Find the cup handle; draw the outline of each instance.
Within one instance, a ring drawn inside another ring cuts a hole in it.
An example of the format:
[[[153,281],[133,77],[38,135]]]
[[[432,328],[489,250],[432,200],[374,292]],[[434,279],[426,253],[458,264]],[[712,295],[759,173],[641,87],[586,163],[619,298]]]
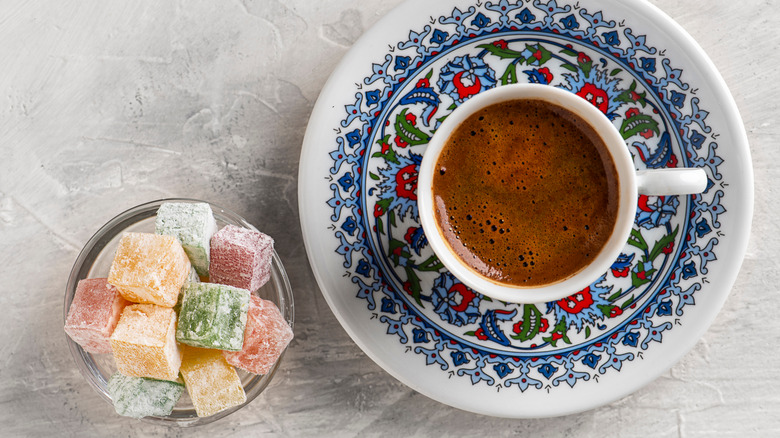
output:
[[[708,179],[704,170],[700,168],[670,168],[668,169],[659,169],[641,170],[637,171],[637,189],[639,194],[655,196],[675,195],[678,194],[682,195],[702,193],[706,188]]]

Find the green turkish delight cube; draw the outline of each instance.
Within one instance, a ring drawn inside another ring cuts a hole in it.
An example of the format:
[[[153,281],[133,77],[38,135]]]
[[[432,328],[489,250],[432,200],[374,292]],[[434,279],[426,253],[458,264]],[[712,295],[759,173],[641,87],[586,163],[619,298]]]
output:
[[[182,301],[176,335],[176,340],[181,343],[197,347],[234,351],[238,351],[242,349],[250,297],[250,291],[230,286],[210,283],[189,283],[183,289],[184,294]]]
[[[136,418],[141,418],[147,416],[169,416],[186,388],[182,383],[141,377],[130,377],[116,372],[109,380],[108,388],[116,412],[121,415]]]
[[[217,230],[217,225],[210,206],[206,203],[185,203],[169,202],[163,204],[159,207],[155,223],[155,234],[174,236],[179,240],[193,265],[199,275],[205,277],[209,276],[210,250],[210,239]]]

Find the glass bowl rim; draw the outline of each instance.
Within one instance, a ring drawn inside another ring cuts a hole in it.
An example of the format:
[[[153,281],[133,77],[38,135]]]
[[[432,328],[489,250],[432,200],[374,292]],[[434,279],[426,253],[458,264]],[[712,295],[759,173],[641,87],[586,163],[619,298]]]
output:
[[[97,230],[82,248],[75,261],[68,277],[63,304],[63,326],[67,318],[68,313],[79,279],[85,279],[97,257],[109,242],[130,226],[155,216],[160,205],[167,202],[184,203],[207,203],[217,217],[227,218],[229,222],[257,232],[259,230],[235,212],[208,201],[191,198],[161,198],[131,207],[116,215]],[[141,420],[150,423],[184,427],[207,424],[231,414],[252,402],[270,383],[284,356],[284,351],[268,373],[263,375],[253,375],[244,388],[248,399],[242,404],[205,417],[175,415],[165,416],[147,416]],[[65,334],[71,354],[81,374],[94,390],[100,394],[101,398],[113,406],[111,398],[103,388],[105,380],[89,354]],[[277,275],[282,287],[277,291],[278,307],[286,321],[294,328],[294,306],[292,290],[287,273],[275,249],[272,255],[272,282]]]

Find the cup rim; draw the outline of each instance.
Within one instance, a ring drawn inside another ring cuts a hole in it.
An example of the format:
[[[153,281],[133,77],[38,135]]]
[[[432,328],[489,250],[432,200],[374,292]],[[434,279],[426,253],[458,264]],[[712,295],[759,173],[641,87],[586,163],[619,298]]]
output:
[[[624,140],[612,122],[598,109],[589,102],[568,90],[541,84],[510,84],[487,90],[471,98],[450,113],[435,132],[423,156],[418,175],[417,198],[419,218],[429,244],[444,266],[457,278],[475,291],[505,302],[520,303],[537,303],[559,300],[577,293],[600,279],[618,257],[633,227],[637,198],[636,169]],[[431,188],[435,164],[454,128],[475,112],[492,104],[518,99],[537,99],[552,103],[572,111],[593,127],[605,143],[615,165],[618,179],[618,213],[611,235],[595,259],[581,270],[553,283],[533,287],[505,284],[485,277],[466,264],[453,253],[443,236],[439,225],[435,218],[435,207]]]

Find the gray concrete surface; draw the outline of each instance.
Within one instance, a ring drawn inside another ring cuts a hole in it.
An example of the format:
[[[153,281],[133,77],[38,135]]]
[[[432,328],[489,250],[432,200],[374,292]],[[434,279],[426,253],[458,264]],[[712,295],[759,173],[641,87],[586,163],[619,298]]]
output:
[[[1,1],[0,11],[0,291],[0,436],[372,436],[731,437],[780,435],[780,320],[777,316],[780,240],[777,201],[780,172],[779,123],[780,9],[774,0],[651,1],[682,25],[702,45],[724,77],[737,102],[748,133],[755,170],[756,209],[747,256],[730,297],[711,328],[688,355],[654,383],[613,404],[584,413],[555,419],[511,420],[483,417],[444,406],[404,386],[371,361],[347,336],[324,301],[309,268],[298,223],[296,176],[301,144],[310,111],[331,70],[359,36],[401,0],[132,1]],[[100,225],[124,209],[154,198],[182,196],[206,199],[235,210],[276,238],[277,249],[289,272],[296,299],[296,337],[274,382],[253,404],[225,419],[195,430],[167,429],[119,417],[84,381],[69,356],[62,329],[62,298],[68,273],[82,245]]]

